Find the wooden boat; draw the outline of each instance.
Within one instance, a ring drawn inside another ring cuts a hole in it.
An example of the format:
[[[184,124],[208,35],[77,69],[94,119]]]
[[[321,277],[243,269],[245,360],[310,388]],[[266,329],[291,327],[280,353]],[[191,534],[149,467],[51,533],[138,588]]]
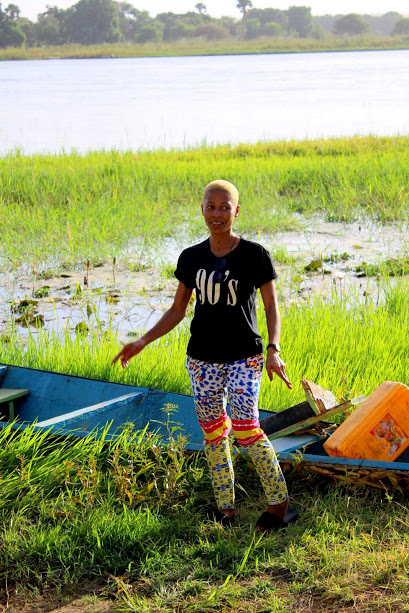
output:
[[[168,437],[164,407],[169,404],[177,407],[177,412],[170,418],[181,426],[181,432],[187,439],[186,447],[188,451],[203,451],[203,435],[196,418],[192,396],[175,393],[51,372],[0,364],[0,428],[10,427],[24,429],[29,425],[40,431],[66,436],[83,437],[91,435],[98,437],[104,432],[107,440],[116,439],[123,428],[132,424],[135,430],[146,428],[161,435],[165,443]],[[409,448],[394,462],[385,462],[329,457],[322,446],[326,436],[323,422],[313,417],[309,428],[287,435],[289,428],[273,433],[271,437],[281,465],[287,471],[310,472],[329,477],[339,482],[360,485],[374,485],[385,489],[396,488],[409,491]],[[260,420],[267,433],[274,413],[260,410]]]
[[[181,433],[187,437],[186,449],[190,451],[203,451],[203,434],[197,420],[192,396],[123,384],[8,365],[0,365],[0,428],[9,427],[24,429],[31,424],[36,430],[67,436],[84,437],[92,434],[98,437],[110,424],[106,439],[111,440],[117,438],[125,425],[133,424],[134,430],[140,430],[148,426],[148,431],[157,432],[166,441],[169,433],[164,424],[167,418],[163,408],[169,404],[177,407],[177,411],[171,419],[181,425]],[[288,450],[293,451],[299,448],[300,443],[317,439],[308,435],[297,441],[293,440],[288,443]],[[260,419],[271,416],[271,412],[260,411]]]

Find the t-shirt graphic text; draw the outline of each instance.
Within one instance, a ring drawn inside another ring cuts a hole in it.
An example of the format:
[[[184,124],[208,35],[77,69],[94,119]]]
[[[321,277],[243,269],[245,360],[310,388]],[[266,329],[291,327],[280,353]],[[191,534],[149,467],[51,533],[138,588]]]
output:
[[[221,295],[221,284],[227,282],[227,306],[235,306],[237,303],[237,297],[238,279],[228,279],[230,273],[229,269],[223,272],[224,277],[220,283],[214,283],[214,276],[216,271],[212,271],[207,280],[207,271],[204,269],[199,269],[196,276],[196,285],[198,298],[202,306],[207,300],[210,305],[215,305],[219,302]]]

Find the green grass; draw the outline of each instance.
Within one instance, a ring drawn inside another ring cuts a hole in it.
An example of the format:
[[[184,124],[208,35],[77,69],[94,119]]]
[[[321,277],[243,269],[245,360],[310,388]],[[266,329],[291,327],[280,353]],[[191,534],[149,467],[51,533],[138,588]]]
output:
[[[261,143],[253,145],[206,147],[181,151],[127,152],[108,151],[83,155],[72,153],[26,156],[19,152],[9,154],[0,159],[0,217],[2,221],[2,237],[0,253],[14,267],[24,264],[28,269],[40,271],[51,267],[83,265],[87,259],[106,260],[119,255],[133,267],[151,262],[164,240],[171,239],[176,251],[205,234],[199,206],[203,187],[215,177],[224,177],[235,183],[240,191],[242,208],[237,230],[251,237],[299,227],[299,215],[312,216],[318,215],[330,221],[376,220],[381,222],[407,220],[409,204],[409,138],[358,137],[347,139]]]
[[[262,508],[261,494],[254,474],[243,459],[237,460],[235,472],[247,491],[239,491],[240,525],[236,528],[224,530],[206,519],[211,493],[203,456],[186,458],[177,446],[170,458],[164,451],[153,453],[153,441],[145,442],[137,437],[123,437],[113,445],[86,440],[68,448],[27,430],[18,437],[2,430],[0,460],[3,476],[0,515],[2,529],[0,575],[3,587],[7,576],[9,590],[43,593],[77,589],[87,581],[106,582],[105,573],[118,578],[111,583],[111,592],[118,591],[125,611],[274,611],[279,612],[300,611],[306,596],[315,610],[333,611],[362,602],[360,611],[381,610],[389,602],[395,611],[407,610],[409,547],[406,510],[402,496],[393,498],[374,492],[352,492],[317,481],[303,482],[290,477],[288,481],[293,502],[300,511],[300,521],[285,532],[271,537],[256,536],[253,525]],[[135,495],[141,497],[135,505],[123,492],[130,472],[139,474],[133,481]],[[155,486],[146,495],[147,485],[155,482]],[[132,592],[127,585],[132,583],[136,586]]]
[[[251,54],[344,51],[384,50],[393,49],[407,49],[409,45],[409,40],[407,36],[395,37],[381,37],[355,36],[353,37],[329,37],[322,40],[310,39],[278,38],[263,38],[247,41],[232,38],[216,42],[199,38],[195,39],[183,39],[170,43],[157,43],[135,44],[128,43],[106,44],[84,46],[74,44],[68,45],[19,48],[8,47],[0,50],[0,60],[68,58],[95,58],[148,57]]]
[[[409,256],[398,256],[400,257],[386,259],[386,260],[377,264],[369,264],[365,262],[355,267],[355,272],[370,277],[380,277],[386,274],[390,276],[400,276],[409,274]]]

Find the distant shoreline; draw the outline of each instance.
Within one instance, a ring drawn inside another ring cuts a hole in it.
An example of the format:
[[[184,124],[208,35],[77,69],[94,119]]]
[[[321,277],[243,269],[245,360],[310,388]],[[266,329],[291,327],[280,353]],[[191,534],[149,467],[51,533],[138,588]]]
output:
[[[78,59],[177,57],[231,55],[285,54],[296,53],[308,53],[358,51],[409,50],[409,36],[399,37],[349,37],[326,40],[304,39],[257,39],[250,41],[226,40],[215,43],[203,41],[199,42],[186,39],[170,44],[158,43],[145,45],[124,43],[82,46],[84,45],[65,45],[49,47],[17,48],[8,47],[0,50],[0,60]]]

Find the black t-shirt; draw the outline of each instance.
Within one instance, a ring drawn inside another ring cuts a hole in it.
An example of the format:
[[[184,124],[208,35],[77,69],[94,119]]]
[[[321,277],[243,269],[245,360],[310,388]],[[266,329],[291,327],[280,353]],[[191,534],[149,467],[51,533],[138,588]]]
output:
[[[237,246],[231,253],[218,258],[211,251],[208,239],[183,251],[180,255],[175,273],[176,278],[187,287],[196,291],[196,304],[194,316],[191,325],[191,336],[187,350],[188,356],[208,362],[227,363],[253,356],[263,352],[263,344],[258,329],[255,304],[257,289],[266,282],[274,280],[277,276],[272,260],[267,250],[257,243],[241,238]]]

